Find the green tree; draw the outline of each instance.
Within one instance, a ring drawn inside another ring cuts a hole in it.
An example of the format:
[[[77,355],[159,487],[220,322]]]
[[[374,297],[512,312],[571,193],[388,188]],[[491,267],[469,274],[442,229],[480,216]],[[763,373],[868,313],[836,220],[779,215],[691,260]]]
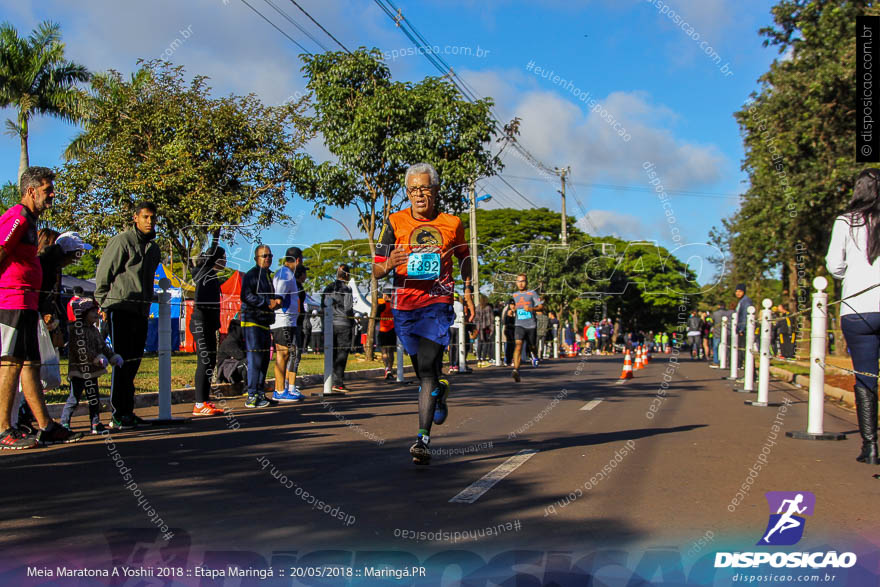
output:
[[[58,24],[45,21],[38,26],[27,39],[21,37],[13,26],[8,23],[0,24],[0,108],[11,107],[17,111],[16,120],[6,120],[9,134],[19,137],[21,148],[18,179],[29,165],[28,144],[30,119],[35,115],[48,115],[72,122],[78,122],[82,117],[87,98],[86,94],[77,89],[76,84],[89,81],[90,75],[85,67],[64,59],[65,44],[61,40],[61,30]]]
[[[209,235],[230,240],[234,234],[255,238],[262,228],[288,219],[284,211],[293,177],[293,159],[310,134],[301,113],[306,101],[274,107],[264,106],[255,95],[212,98],[204,76],[197,76],[187,84],[182,69],[163,62],[148,62],[126,80],[116,71],[94,76],[92,87],[93,97],[84,132],[73,141],[75,158],[67,162],[59,176],[58,198],[48,217],[55,225],[77,229],[94,244],[102,247],[109,237],[131,224],[132,205],[139,199],[153,200],[159,208],[159,232],[163,252],[172,249],[177,260],[186,259],[206,244]]]
[[[309,270],[306,282],[308,291],[321,291],[336,278],[336,271],[340,264],[347,264],[351,270],[351,275],[359,283],[369,283],[372,270],[372,258],[367,238],[353,240],[339,239],[314,244],[303,251],[305,263]]]
[[[772,8],[774,25],[760,30],[765,46],[774,46],[787,58],[774,60],[768,72],[759,78],[760,88],[735,116],[743,134],[745,157],[742,167],[750,179],[739,210],[715,232],[716,240],[727,244],[733,259],[731,284],[741,281],[755,286],[767,278],[780,276],[791,307],[797,309],[798,289],[809,289],[812,276],[825,273],[824,261],[834,217],[843,209],[851,194],[855,176],[864,165],[855,161],[853,137],[856,133],[855,34],[856,17],[870,11],[871,2],[843,0],[782,0]]]
[[[0,206],[4,212],[16,204],[20,203],[21,198],[20,189],[15,183],[10,181],[0,187]]]
[[[366,235],[371,254],[375,252],[375,237],[378,226],[401,205],[405,171],[408,165],[424,161],[434,164],[441,178],[439,204],[440,210],[455,213],[464,209],[464,191],[477,178],[494,174],[502,163],[487,150],[495,125],[490,113],[492,102],[486,99],[471,103],[460,98],[454,86],[445,80],[429,77],[416,84],[392,81],[390,71],[382,61],[380,50],[360,48],[353,53],[331,52],[304,57],[308,86],[315,96],[314,128],[321,134],[335,161],[318,164],[305,155],[299,158],[296,192],[314,203],[314,211],[320,218],[328,206],[353,207],[357,210],[360,228]],[[377,294],[375,279],[371,279],[371,300],[375,319]],[[368,357],[372,348],[372,332],[369,328]]]

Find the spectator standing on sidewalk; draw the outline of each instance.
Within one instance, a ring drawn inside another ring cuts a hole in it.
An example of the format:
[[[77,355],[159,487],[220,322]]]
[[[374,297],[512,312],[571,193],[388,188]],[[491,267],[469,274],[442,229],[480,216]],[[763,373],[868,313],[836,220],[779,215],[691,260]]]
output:
[[[141,201],[134,206],[133,226],[110,239],[102,254],[97,268],[95,298],[99,305],[106,313],[110,327],[111,342],[115,352],[122,356],[124,362],[122,367],[114,369],[111,380],[111,405],[113,412],[110,422],[110,429],[128,430],[148,423],[134,414],[135,379],[143,356],[147,335],[150,305],[154,297],[154,285],[155,273],[160,262],[160,250],[154,242],[158,208],[150,201]]]
[[[323,352],[323,315],[316,310],[312,310],[310,319],[311,331],[311,346],[313,353],[319,354]]]
[[[322,299],[322,307],[330,306],[332,310],[333,348],[324,351],[333,353],[333,384],[330,391],[331,394],[343,394],[349,391],[344,384],[344,374],[352,342],[353,322],[353,292],[348,283],[350,279],[349,266],[342,264],[337,269],[336,280],[324,289]]]
[[[302,263],[302,251],[297,247],[289,247],[282,261],[282,265],[273,277],[273,287],[282,304],[274,310],[274,321],[270,327],[275,350],[275,363],[274,367],[275,377],[273,400],[286,403],[303,401],[304,397],[295,386],[295,370],[292,365],[296,360],[298,343],[297,328],[300,311],[300,289],[294,273]],[[294,376],[292,382],[288,375]]]
[[[871,287],[880,282],[880,169],[866,168],[856,179],[852,198],[844,213],[835,219],[826,259],[826,267],[833,276],[843,281],[840,296],[844,301],[840,309],[840,325],[850,351],[856,381],[854,389],[862,448],[857,460],[872,465],[880,464],[877,440],[878,410],[878,352],[880,348],[880,288]]]
[[[744,366],[745,356],[746,332],[748,313],[748,307],[755,305],[750,297],[746,294],[746,288],[745,284],[741,283],[736,286],[735,295],[738,300],[735,311],[737,318],[737,327],[736,331],[737,335],[738,359],[740,369]]]
[[[195,286],[195,296],[189,329],[192,334],[197,357],[197,364],[194,377],[195,391],[195,401],[192,416],[208,416],[225,414],[224,410],[217,408],[210,400],[211,383],[217,363],[217,334],[220,328],[220,304],[221,296],[220,281],[216,272],[225,268],[226,260],[225,250],[215,243],[197,258],[193,271],[193,279]]]
[[[247,355],[247,388],[248,398],[244,406],[251,408],[263,408],[276,403],[265,397],[265,382],[270,359],[270,349],[271,341],[270,326],[275,318],[274,310],[281,306],[281,298],[275,293],[270,271],[273,255],[269,246],[260,243],[255,250],[255,265],[243,276],[240,295],[241,303],[241,324]]]
[[[18,450],[32,448],[40,444],[70,443],[81,439],[82,433],[73,433],[53,421],[48,414],[40,380],[40,355],[38,337],[40,322],[38,307],[38,293],[42,279],[42,272],[37,257],[37,221],[40,215],[51,207],[54,196],[54,172],[44,167],[28,167],[20,178],[21,203],[8,209],[0,218],[0,315],[0,391],[0,449]],[[39,429],[35,438],[11,426],[11,414],[13,402],[19,383],[25,398],[35,416]]]

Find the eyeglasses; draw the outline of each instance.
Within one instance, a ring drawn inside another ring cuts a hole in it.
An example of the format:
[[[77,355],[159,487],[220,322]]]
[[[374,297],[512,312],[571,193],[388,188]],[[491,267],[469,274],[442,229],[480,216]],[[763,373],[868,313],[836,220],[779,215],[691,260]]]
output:
[[[256,257],[261,258],[273,258],[273,254],[269,253],[271,254],[265,254],[259,255]]]
[[[433,188],[437,187],[437,184],[433,184],[426,186],[415,186],[407,188],[407,193],[409,196],[413,196],[421,194],[430,195]]]

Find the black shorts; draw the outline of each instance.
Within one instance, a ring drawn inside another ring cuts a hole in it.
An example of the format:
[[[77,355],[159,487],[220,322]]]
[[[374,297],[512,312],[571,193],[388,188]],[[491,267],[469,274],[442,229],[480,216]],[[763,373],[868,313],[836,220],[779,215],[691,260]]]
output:
[[[529,343],[533,349],[537,347],[537,328],[526,328],[519,326],[515,326],[515,341],[523,340]]]
[[[378,345],[381,347],[396,347],[397,343],[397,338],[395,330],[391,329],[392,330],[384,332],[382,331],[377,331],[378,341]]]
[[[271,329],[274,344],[289,348],[292,347],[297,346],[297,340],[296,336],[297,332],[297,327],[283,327]]]
[[[8,309],[0,309],[0,356],[13,358],[24,361],[41,362],[38,338],[38,332],[40,317],[38,310]]]

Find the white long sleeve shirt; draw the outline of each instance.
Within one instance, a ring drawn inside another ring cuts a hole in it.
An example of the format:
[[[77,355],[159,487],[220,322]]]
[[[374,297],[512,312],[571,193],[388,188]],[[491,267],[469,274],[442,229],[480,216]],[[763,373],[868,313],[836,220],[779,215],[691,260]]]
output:
[[[851,216],[838,216],[834,222],[831,239],[826,257],[826,266],[830,274],[843,281],[842,298],[846,298],[873,285],[880,283],[880,257],[870,264],[867,255],[867,227],[862,221],[856,221],[854,227]],[[848,300],[841,304],[841,315],[880,312],[880,286]]]

